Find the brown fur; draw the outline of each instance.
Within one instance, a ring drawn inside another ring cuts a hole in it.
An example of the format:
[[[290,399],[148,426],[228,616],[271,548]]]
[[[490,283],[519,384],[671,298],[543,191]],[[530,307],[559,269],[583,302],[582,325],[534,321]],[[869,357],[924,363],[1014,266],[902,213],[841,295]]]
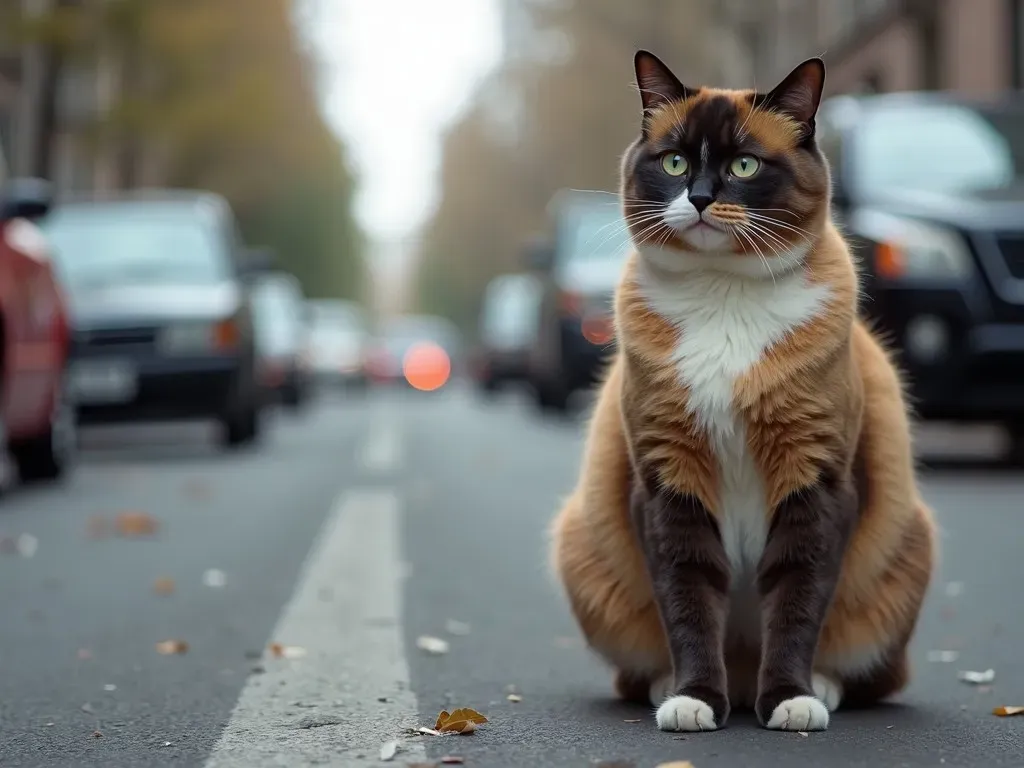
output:
[[[858,515],[849,538],[839,580],[818,641],[815,668],[844,682],[847,702],[869,703],[899,691],[909,678],[905,651],[934,568],[935,525],[917,490],[902,383],[887,352],[856,315],[857,275],[846,244],[830,221],[827,170],[824,185],[798,150],[799,126],[782,114],[751,109],[751,92],[702,90],[649,114],[645,141],[655,143],[676,129],[694,107],[718,96],[732,99],[744,129],[767,151],[789,155],[794,175],[791,209],[800,214],[801,227],[817,235],[805,264],[808,281],[831,288],[826,309],[773,346],[736,383],[732,401],[747,428],[748,444],[763,479],[769,516],[791,495],[816,485],[827,473],[859,479]],[[641,256],[634,254],[624,272],[615,303],[619,350],[600,391],[590,424],[578,484],[554,520],[552,556],[576,617],[591,647],[616,667],[616,690],[625,698],[644,701],[651,681],[672,672],[672,659],[641,546],[630,518],[630,499],[635,485],[647,483],[698,499],[715,518],[720,520],[719,465],[706,437],[686,408],[688,396],[672,356],[682,331],[651,308],[640,287]],[[731,699],[752,706],[757,689],[758,648],[725,648]],[[627,218],[636,192],[628,175],[622,187]],[[743,218],[742,207],[724,206],[713,216]],[[679,238],[652,233],[670,247],[688,250]],[[797,241],[794,231],[779,227],[775,233],[791,244]],[[739,240],[736,252],[748,252]]]

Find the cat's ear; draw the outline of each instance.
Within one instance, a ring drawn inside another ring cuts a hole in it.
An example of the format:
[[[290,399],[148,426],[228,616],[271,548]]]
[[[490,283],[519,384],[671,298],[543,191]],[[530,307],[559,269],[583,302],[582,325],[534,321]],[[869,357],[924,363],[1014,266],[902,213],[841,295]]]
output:
[[[825,79],[825,66],[822,59],[816,57],[807,60],[792,70],[782,82],[766,95],[760,97],[759,102],[791,117],[808,128],[812,136],[814,131],[814,121],[822,96]]]
[[[640,93],[645,116],[664,104],[685,99],[693,95],[696,91],[683,85],[665,64],[653,54],[644,50],[640,50],[635,53],[634,62],[636,83]]]

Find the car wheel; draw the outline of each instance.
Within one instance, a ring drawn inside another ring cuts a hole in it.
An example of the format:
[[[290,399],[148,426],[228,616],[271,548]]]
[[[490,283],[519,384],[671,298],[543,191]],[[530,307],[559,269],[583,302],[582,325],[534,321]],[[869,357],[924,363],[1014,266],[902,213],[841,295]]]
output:
[[[62,383],[58,390],[47,430],[37,437],[10,443],[9,452],[17,466],[20,479],[26,483],[57,480],[66,475],[73,464],[77,451],[77,414],[75,406],[68,393],[66,384]]]
[[[555,382],[548,379],[543,379],[535,384],[535,402],[542,412],[562,415],[568,412],[571,393],[568,388],[560,382]]]
[[[223,436],[223,444],[229,448],[237,448],[252,444],[258,441],[261,432],[262,410],[262,398],[257,394],[258,388],[254,385],[249,388],[249,394],[240,396],[237,404],[230,404],[228,413],[222,418]]]

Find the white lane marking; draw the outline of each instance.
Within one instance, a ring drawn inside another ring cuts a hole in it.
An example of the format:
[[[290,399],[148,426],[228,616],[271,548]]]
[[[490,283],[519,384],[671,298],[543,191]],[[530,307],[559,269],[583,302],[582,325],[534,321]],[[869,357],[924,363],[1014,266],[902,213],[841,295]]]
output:
[[[401,760],[423,758],[423,743],[401,737],[404,728],[419,726],[416,697],[409,687],[409,671],[403,648],[401,625],[401,566],[398,498],[392,490],[353,490],[339,498],[307,558],[296,589],[276,625],[270,641],[306,648],[306,655],[297,659],[264,659],[265,673],[249,677],[229,722],[206,763],[207,768],[245,768],[318,765],[361,766],[378,765],[380,745],[395,738],[402,742]],[[310,728],[310,723],[331,723]]]
[[[401,457],[401,437],[398,423],[391,411],[378,409],[370,421],[369,434],[362,453],[361,464],[364,470],[374,473],[384,473],[398,469]]]

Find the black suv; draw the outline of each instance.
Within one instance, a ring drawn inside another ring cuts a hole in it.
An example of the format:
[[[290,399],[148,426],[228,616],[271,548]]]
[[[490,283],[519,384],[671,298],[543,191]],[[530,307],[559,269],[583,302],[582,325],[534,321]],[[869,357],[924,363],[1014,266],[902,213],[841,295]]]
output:
[[[991,102],[971,101],[944,94],[911,94],[860,97],[840,96],[824,102],[818,116],[818,142],[832,164],[835,217],[850,238],[864,270],[863,313],[890,337],[909,379],[912,404],[921,418],[958,422],[982,421],[1002,423],[1011,435],[1014,458],[1024,459],[1024,178],[1024,101],[1014,96]]]

